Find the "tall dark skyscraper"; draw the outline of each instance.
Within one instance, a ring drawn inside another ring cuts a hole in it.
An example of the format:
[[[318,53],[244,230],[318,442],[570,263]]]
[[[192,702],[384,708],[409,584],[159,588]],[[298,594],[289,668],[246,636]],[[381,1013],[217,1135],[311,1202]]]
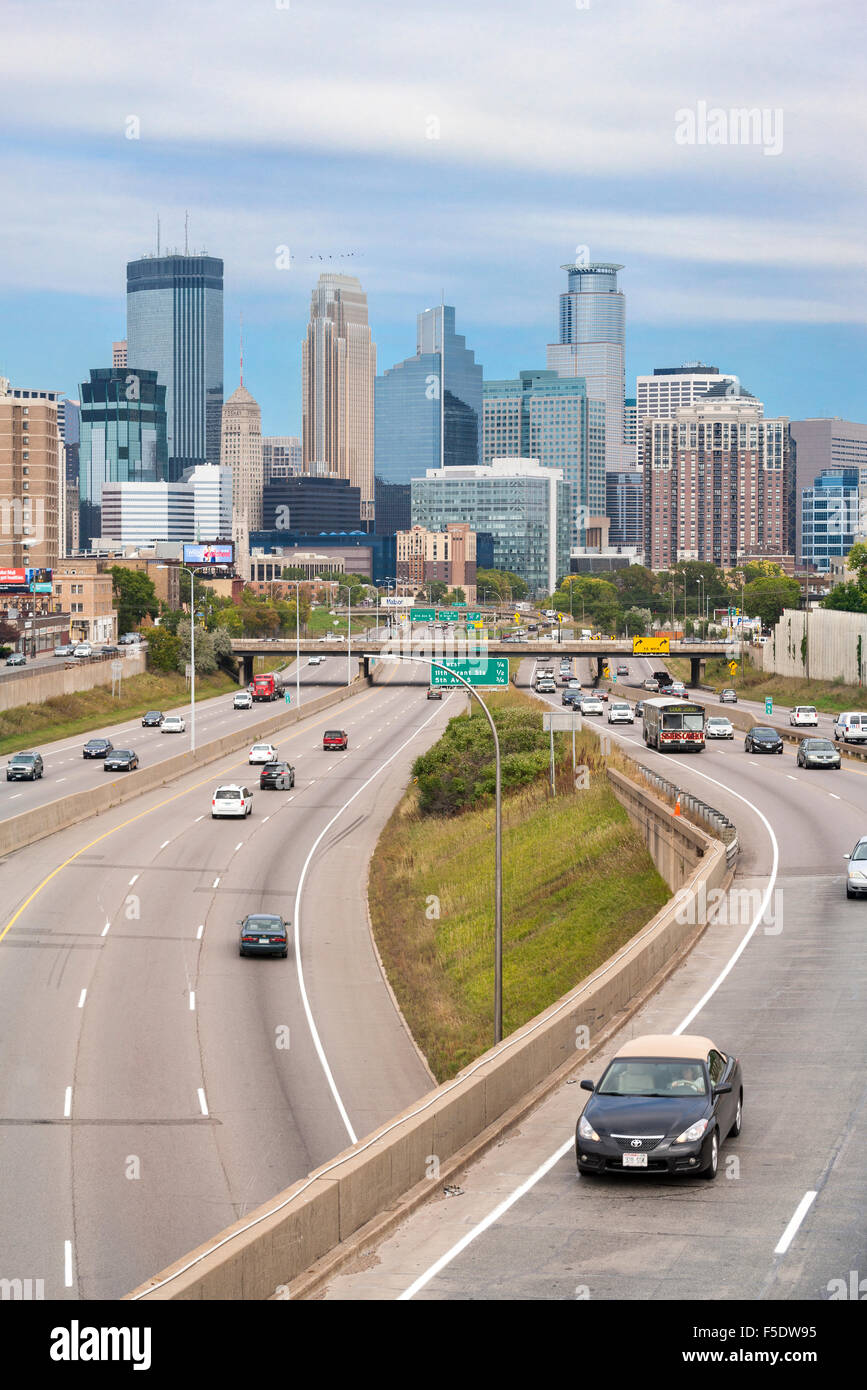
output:
[[[408,483],[412,478],[423,477],[427,468],[477,465],[481,460],[483,426],[482,365],[475,362],[473,350],[467,348],[464,336],[455,333],[455,308],[447,305],[427,309],[417,316],[417,353],[375,378],[375,472],[384,483]],[[443,446],[441,442],[442,417],[445,425]]]
[[[219,465],[223,398],[223,260],[202,254],[171,254],[141,258],[127,264],[127,323],[128,361],[158,374],[158,383],[166,389],[168,481],[178,481],[185,468],[207,462]]]
[[[157,372],[132,367],[91,369],[90,380],[80,386],[80,543],[86,549],[92,539],[101,536],[102,489],[106,482],[155,482],[165,480],[167,460],[165,398],[167,389],[157,381]]]

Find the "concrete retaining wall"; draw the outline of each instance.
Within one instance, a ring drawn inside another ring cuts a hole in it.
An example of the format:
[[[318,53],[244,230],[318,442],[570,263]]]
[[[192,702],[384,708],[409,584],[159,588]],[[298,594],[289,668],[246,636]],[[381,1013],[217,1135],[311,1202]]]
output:
[[[766,644],[759,648],[762,668],[768,672],[805,679],[819,679],[861,686],[867,679],[867,615],[819,609],[807,611],[785,609]]]
[[[0,682],[0,711],[32,703],[42,703],[51,698],[112,684],[111,658],[79,662],[75,667],[59,667]],[[123,661],[123,678],[127,679],[146,670],[146,652],[130,656],[114,658]]]
[[[578,987],[447,1083],[435,1088],[403,1114],[159,1274],[128,1297],[155,1299],[263,1299],[298,1277],[369,1223],[408,1202],[430,1195],[431,1184],[425,1181],[428,1156],[436,1153],[442,1169],[522,1103],[543,1083],[551,1084],[558,1069],[571,1069],[586,1053],[576,1051],[576,1028],[586,1026],[593,1045],[605,1028],[655,982],[697,931],[696,925],[677,921],[680,905],[671,901],[634,939]],[[620,774],[612,774],[612,784],[634,822],[641,825],[647,842],[673,887],[704,884],[709,891],[729,881],[724,846],[690,825],[672,825],[671,809]]]
[[[86,819],[102,814],[114,807],[170,782],[185,774],[258,741],[264,741],[281,730],[349,698],[368,686],[368,680],[359,677],[347,687],[312,700],[300,709],[282,709],[281,713],[257,721],[254,725],[246,724],[231,734],[202,745],[193,754],[188,751],[128,774],[119,774],[94,788],[71,794],[0,822],[0,856],[4,856],[31,843]]]

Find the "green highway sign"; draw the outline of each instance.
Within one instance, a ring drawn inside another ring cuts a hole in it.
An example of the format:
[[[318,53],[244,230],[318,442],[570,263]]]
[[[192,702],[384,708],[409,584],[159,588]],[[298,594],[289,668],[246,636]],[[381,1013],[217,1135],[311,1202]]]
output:
[[[460,621],[462,614],[458,608],[450,608],[448,609],[438,610],[436,616],[438,621],[455,622]]]
[[[467,623],[480,622],[482,617],[481,611],[469,611],[464,614],[464,619]]]
[[[410,610],[410,620],[413,622],[433,622],[436,618],[436,613],[435,609],[428,609],[414,608]]]
[[[509,683],[509,658],[446,658],[437,666],[431,667],[431,686],[459,687],[461,683],[452,676],[450,672],[455,672],[473,687],[506,687]]]

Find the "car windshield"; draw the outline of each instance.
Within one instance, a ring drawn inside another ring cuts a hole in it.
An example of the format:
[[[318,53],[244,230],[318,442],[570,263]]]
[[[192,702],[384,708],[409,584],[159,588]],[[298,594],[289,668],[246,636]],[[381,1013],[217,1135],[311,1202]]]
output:
[[[161,716],[159,711],[152,710],[147,712],[147,718],[160,718]]]
[[[106,740],[96,739],[94,740],[90,740],[86,745],[87,748],[94,749],[100,748],[106,746]]]
[[[282,932],[283,928],[283,924],[279,918],[269,917],[260,917],[248,917],[245,923],[245,929],[249,931],[255,931],[261,934]]]
[[[806,749],[813,751],[835,751],[834,746],[829,739],[804,739],[802,746]]]
[[[114,749],[112,753],[112,757],[117,758],[130,758],[134,755],[131,750],[118,749]]]
[[[613,1061],[606,1072],[598,1089],[599,1094],[607,1095],[669,1097],[707,1095],[703,1066],[699,1063],[681,1059],[625,1059]]]
[[[219,788],[216,793],[217,799],[230,800],[240,799],[241,795],[240,791],[238,789],[230,788]]]
[[[263,767],[263,774],[268,773],[279,773],[285,771],[285,764],[280,762],[270,761]]]
[[[753,738],[763,741],[775,741],[780,737],[775,731],[767,728],[754,728],[752,732]]]
[[[713,717],[708,720],[708,725],[718,727],[730,727],[729,722],[727,719],[719,717]]]
[[[859,861],[867,860],[867,841],[864,841],[857,844],[851,856],[851,859]]]
[[[816,710],[815,707],[806,706],[804,707],[799,707],[797,712],[801,714],[812,715],[816,714]]]
[[[30,764],[35,762],[35,754],[17,754],[12,759],[12,763],[25,764]]]
[[[343,736],[342,731],[336,730],[330,730],[325,733],[324,737],[329,738],[342,738]]]

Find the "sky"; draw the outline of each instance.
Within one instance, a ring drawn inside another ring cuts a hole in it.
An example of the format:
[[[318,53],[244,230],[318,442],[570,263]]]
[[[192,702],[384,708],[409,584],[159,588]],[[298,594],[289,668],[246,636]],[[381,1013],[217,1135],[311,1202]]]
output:
[[[111,366],[111,341],[125,337],[125,262],[155,249],[158,216],[163,249],[183,248],[186,211],[190,245],[225,261],[225,396],[238,384],[238,321],[244,315],[245,383],[261,405],[265,434],[301,434],[301,349],[313,286],[322,268],[356,275],[367,293],[379,371],[414,353],[416,313],[445,297],[489,379],[544,365],[568,261],[618,261],[627,310],[626,395],[634,395],[635,374],[696,359],[736,374],[771,414],[867,419],[864,250],[865,22],[860,1],[769,0],[713,6],[688,0],[493,0],[414,7],[394,0],[187,0],[127,6],[93,0],[5,0],[0,69],[0,183],[6,204],[0,226],[0,372],[21,386],[57,388],[74,397],[91,367]],[[745,129],[737,111],[758,112]]]

